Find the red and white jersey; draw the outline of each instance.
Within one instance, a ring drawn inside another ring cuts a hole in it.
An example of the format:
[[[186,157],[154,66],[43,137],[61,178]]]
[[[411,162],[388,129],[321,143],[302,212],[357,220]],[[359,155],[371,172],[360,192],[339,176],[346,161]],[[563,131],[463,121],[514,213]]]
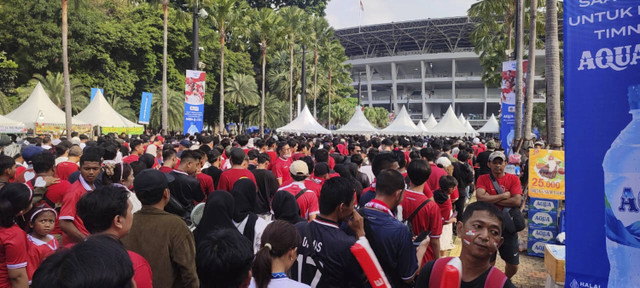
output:
[[[318,201],[317,192],[313,191],[306,187],[303,183],[299,182],[294,182],[288,185],[282,186],[277,191],[284,190],[292,194],[294,197],[298,194],[304,189],[308,190],[300,196],[297,200],[300,210],[300,216],[308,220],[310,215],[319,214],[319,206]]]
[[[16,269],[26,268],[28,261],[28,242],[26,233],[17,226],[17,224],[15,224],[8,228],[0,228],[0,288],[12,288],[12,284],[8,274],[9,269],[13,270]]]

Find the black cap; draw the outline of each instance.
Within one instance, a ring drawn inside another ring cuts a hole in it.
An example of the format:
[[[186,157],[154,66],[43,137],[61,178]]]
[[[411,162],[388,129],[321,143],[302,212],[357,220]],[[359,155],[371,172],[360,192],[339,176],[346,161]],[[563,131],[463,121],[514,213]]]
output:
[[[176,179],[169,173],[162,173],[161,171],[154,169],[145,169],[135,176],[134,183],[134,190],[137,192],[142,192],[163,190],[167,188],[169,183],[174,181]]]

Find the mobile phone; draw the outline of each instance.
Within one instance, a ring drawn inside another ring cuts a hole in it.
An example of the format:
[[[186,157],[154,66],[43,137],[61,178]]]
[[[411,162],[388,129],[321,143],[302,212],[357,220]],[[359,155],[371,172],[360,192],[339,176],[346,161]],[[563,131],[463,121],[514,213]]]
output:
[[[417,238],[413,241],[414,245],[418,246],[426,237],[430,235],[430,231],[423,231],[423,232],[419,234]]]
[[[459,212],[455,211],[454,212],[450,218],[448,219],[452,219],[457,217],[458,213]]]

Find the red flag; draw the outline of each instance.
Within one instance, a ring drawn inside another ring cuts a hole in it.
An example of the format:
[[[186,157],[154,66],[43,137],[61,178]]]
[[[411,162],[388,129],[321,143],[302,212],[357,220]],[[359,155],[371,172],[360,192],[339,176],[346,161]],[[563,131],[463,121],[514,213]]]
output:
[[[362,0],[360,0],[360,7],[361,11],[364,11],[364,8]]]

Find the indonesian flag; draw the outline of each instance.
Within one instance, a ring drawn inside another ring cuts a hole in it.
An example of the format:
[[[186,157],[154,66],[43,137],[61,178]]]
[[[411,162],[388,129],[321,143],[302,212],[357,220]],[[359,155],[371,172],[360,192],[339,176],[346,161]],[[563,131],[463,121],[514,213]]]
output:
[[[364,8],[362,0],[358,1],[360,2],[360,7],[361,11],[364,11]]]

